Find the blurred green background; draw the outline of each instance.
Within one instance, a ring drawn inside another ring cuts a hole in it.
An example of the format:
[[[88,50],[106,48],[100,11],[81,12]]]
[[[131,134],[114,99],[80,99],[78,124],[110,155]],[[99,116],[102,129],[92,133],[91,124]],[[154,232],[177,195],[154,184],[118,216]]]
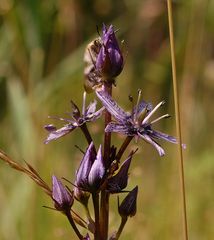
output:
[[[22,164],[24,159],[33,165],[47,182],[51,184],[51,174],[72,179],[82,154],[74,147],[75,143],[85,150],[86,142],[79,130],[55,142],[44,146],[43,141],[47,134],[43,128],[44,124],[58,122],[48,119],[48,115],[61,116],[70,109],[69,101],[73,98],[80,107],[83,89],[83,55],[85,46],[96,36],[96,25],[101,26],[103,22],[115,25],[119,39],[125,40],[124,49],[126,56],[124,72],[117,78],[117,86],[114,90],[114,95],[121,105],[128,110],[132,107],[128,100],[128,95],[131,94],[136,97],[138,88],[142,88],[145,99],[155,104],[164,99],[168,102],[159,114],[167,112],[174,117],[158,124],[157,128],[171,134],[175,134],[175,124],[166,4],[165,0],[98,0],[94,1],[80,0],[51,0],[47,1],[25,0],[0,0],[0,148]],[[190,239],[199,240],[212,240],[214,235],[214,197],[213,193],[214,173],[213,101],[214,89],[214,1],[204,0],[173,1],[176,54],[180,96],[183,141],[188,145],[184,153],[185,165],[187,208],[189,232]],[[139,185],[138,211],[136,216],[129,221],[121,239],[138,239],[153,240],[183,239],[181,204],[177,150],[176,146],[168,143],[161,143],[168,155],[161,159],[151,146],[141,141],[137,144],[133,143],[130,148],[140,147],[132,163],[129,188]],[[37,240],[74,239],[72,232],[63,216],[56,212],[42,208],[43,205],[52,206],[51,202],[47,197],[31,180],[0,162],[0,240]],[[102,139],[103,121],[99,121],[98,125],[89,124],[97,146]],[[110,219],[110,231],[116,230],[119,223],[116,207],[116,197],[112,197],[113,208]],[[119,146],[124,138],[114,134],[113,139],[115,145]],[[93,94],[87,99],[93,99]],[[76,203],[75,208],[81,208]]]

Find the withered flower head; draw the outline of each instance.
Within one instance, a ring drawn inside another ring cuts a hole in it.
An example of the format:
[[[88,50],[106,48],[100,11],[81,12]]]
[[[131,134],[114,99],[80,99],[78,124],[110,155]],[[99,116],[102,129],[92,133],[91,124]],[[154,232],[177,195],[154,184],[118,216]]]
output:
[[[64,126],[58,129],[53,125],[51,124],[45,125],[44,128],[50,133],[44,142],[46,144],[53,140],[55,140],[61,137],[66,135],[71,132],[78,127],[82,126],[83,124],[87,122],[94,121],[100,117],[104,109],[105,108],[102,108],[97,111],[96,112],[96,107],[97,103],[95,99],[93,103],[92,101],[86,109],[85,107],[86,93],[84,92],[83,96],[83,100],[82,115],[79,109],[75,103],[71,101],[71,106],[72,110],[69,114],[71,118],[62,118],[54,117],[57,119],[68,123],[64,125]]]
[[[65,212],[70,211],[71,207],[73,204],[74,199],[72,194],[68,191],[62,183],[57,177],[53,175],[52,178],[52,199],[53,199],[55,204],[54,204],[56,209],[60,211]]]
[[[123,57],[117,40],[115,34],[115,33],[112,25],[111,24],[108,29],[103,23],[103,33],[101,37],[102,45],[102,46],[97,57],[96,64],[96,68],[102,77],[107,78],[114,78],[120,74],[123,68]]]
[[[96,155],[95,156],[94,145],[92,141],[91,143],[87,149],[85,154],[81,162],[76,174],[76,186],[85,191],[91,192],[95,192],[100,189],[99,188],[103,180],[103,178],[105,174],[105,170],[101,149],[101,145]]]
[[[141,138],[155,147],[161,157],[165,154],[163,148],[155,141],[161,139],[162,139],[172,143],[178,143],[175,137],[166,134],[153,129],[152,126],[155,123],[164,118],[168,118],[170,116],[167,114],[161,116],[154,120],[151,120],[152,115],[158,110],[158,108],[164,104],[164,101],[161,102],[153,108],[151,104],[144,101],[140,101],[141,91],[139,91],[138,101],[132,112],[133,113],[125,112],[112,98],[112,97],[102,90],[100,90],[95,92],[107,110],[112,114],[116,121],[110,122],[106,127],[105,132],[116,132],[130,136],[140,137]],[[183,145],[184,149],[185,147],[184,143]]]
[[[138,186],[136,186],[133,190],[129,192],[127,196],[125,198],[119,206],[119,201],[118,204],[118,210],[121,217],[131,217],[135,215],[136,214],[137,204],[137,198],[138,190]]]

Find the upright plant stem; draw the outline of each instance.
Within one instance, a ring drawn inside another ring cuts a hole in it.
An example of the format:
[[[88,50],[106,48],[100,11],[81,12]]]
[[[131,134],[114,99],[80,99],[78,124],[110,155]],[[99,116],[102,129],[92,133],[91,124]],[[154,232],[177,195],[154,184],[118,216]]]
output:
[[[177,80],[176,67],[175,54],[174,39],[173,28],[172,7],[172,2],[171,0],[167,0],[168,15],[169,29],[170,40],[171,56],[172,65],[173,85],[174,99],[176,118],[176,128],[179,145],[179,162],[180,176],[180,180],[182,199],[182,205],[184,232],[184,240],[188,240],[188,235],[187,216],[186,204],[185,185],[184,169],[183,156],[182,145],[181,126],[180,115],[179,100],[178,93]]]
[[[108,234],[109,216],[109,192],[108,194],[104,188],[101,193],[101,198],[100,215],[101,213],[100,219],[101,239],[101,240],[105,240],[108,238]],[[106,132],[104,138],[104,159],[106,168],[110,167],[109,166],[109,159],[111,147],[111,134],[110,132]],[[104,86],[106,92],[110,95],[112,95],[112,87],[111,83],[105,83]],[[105,128],[111,120],[111,115],[106,109],[105,112]]]

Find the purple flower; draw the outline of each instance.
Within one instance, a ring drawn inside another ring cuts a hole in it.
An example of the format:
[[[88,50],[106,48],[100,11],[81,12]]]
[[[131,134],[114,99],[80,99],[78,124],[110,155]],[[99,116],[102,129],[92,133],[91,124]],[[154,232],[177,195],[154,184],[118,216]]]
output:
[[[71,118],[67,119],[68,118],[62,118],[54,117],[57,119],[68,123],[64,125],[64,126],[58,129],[53,125],[51,124],[45,125],[44,128],[50,133],[44,142],[46,144],[53,140],[55,140],[61,137],[66,135],[71,132],[78,127],[81,127],[84,123],[92,121],[94,121],[100,117],[104,109],[105,108],[102,108],[97,111],[96,112],[96,107],[97,103],[95,99],[93,103],[92,101],[86,109],[85,106],[85,102],[86,94],[84,91],[83,99],[83,103],[82,114],[81,114],[79,109],[73,101],[71,101],[71,106],[72,110],[69,114]]]
[[[96,64],[96,69],[100,74],[102,76],[105,78],[113,78],[119,75],[121,72],[123,68],[123,57],[116,38],[114,30],[112,24],[108,29],[103,23],[103,33],[101,37],[102,45],[102,46],[97,57]]]
[[[65,211],[70,211],[71,207],[73,204],[74,198],[73,200],[73,195],[64,187],[62,183],[57,177],[53,175],[52,178],[52,199],[53,199],[55,204],[55,208],[60,211],[67,212]]]
[[[161,157],[165,154],[163,148],[155,141],[161,139],[162,139],[172,143],[178,143],[175,137],[166,134],[155,130],[152,127],[153,124],[164,118],[168,118],[169,117],[168,113],[152,121],[151,120],[152,115],[158,110],[158,108],[164,104],[164,101],[161,102],[153,108],[151,104],[144,101],[140,101],[141,91],[139,91],[138,101],[132,112],[133,113],[125,112],[112,98],[112,97],[102,90],[98,90],[100,91],[96,91],[97,96],[101,101],[104,106],[111,114],[116,120],[109,123],[106,127],[105,132],[116,132],[124,134],[130,136],[140,137],[141,138],[155,147]],[[183,145],[184,149],[185,147],[184,143]]]
[[[87,149],[85,154],[81,162],[76,174],[76,181],[75,181],[78,188],[85,191],[91,192],[95,192],[100,189],[98,188],[100,187],[104,177],[105,173],[105,169],[101,150],[101,145],[96,156],[94,149],[94,145],[92,141],[91,143]]]
[[[107,190],[112,193],[119,193],[125,188],[126,188],[128,181],[128,172],[132,158],[133,153],[124,161],[119,170],[115,175],[108,179],[107,184]]]
[[[125,218],[134,216],[136,213],[137,206],[136,201],[137,203],[138,186],[136,186],[133,190],[129,192],[127,196],[125,198],[119,206],[119,200],[118,203],[118,210],[121,217],[125,217]]]

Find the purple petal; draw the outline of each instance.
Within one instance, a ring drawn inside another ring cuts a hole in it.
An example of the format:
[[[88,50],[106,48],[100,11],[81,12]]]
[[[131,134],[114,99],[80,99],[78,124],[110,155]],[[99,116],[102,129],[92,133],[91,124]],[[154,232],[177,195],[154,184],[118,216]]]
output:
[[[126,135],[130,135],[130,133],[129,129],[126,125],[114,122],[111,122],[106,126],[105,131],[106,132],[115,132],[120,133]]]
[[[138,133],[139,137],[140,137],[146,141],[147,142],[154,146],[158,152],[160,156],[164,156],[165,154],[165,152],[161,146],[153,140],[150,136],[146,134],[142,134]]]
[[[106,107],[103,107],[101,108],[93,114],[93,116],[91,120],[92,121],[94,121],[98,119],[102,114],[105,108]]]
[[[50,133],[44,142],[46,144],[48,144],[50,141],[55,140],[63,136],[64,136],[72,131],[77,127],[70,124],[68,124],[61,128],[56,130],[55,131],[53,127],[52,129],[54,130],[50,131],[49,129]],[[45,129],[47,129],[46,127]]]
[[[97,156],[91,168],[90,172],[88,176],[88,182],[90,186],[96,190],[100,187],[99,186],[102,180],[105,173],[105,169],[103,159],[101,145],[98,151]]]
[[[129,119],[131,115],[130,114],[125,112],[111,97],[110,95],[109,95],[105,92],[101,90],[102,91],[96,91],[97,96],[105,107],[109,112],[110,113],[114,116],[114,118],[120,122],[126,122],[128,118]]]
[[[91,142],[91,143],[87,149],[85,154],[81,162],[78,170],[76,174],[76,183],[78,187],[85,189],[88,187],[88,176],[91,169],[93,163],[96,157],[95,155],[94,146],[93,142]]]
[[[82,113],[86,115],[84,116],[89,116],[94,114],[96,110],[97,101],[95,100],[92,102],[91,102],[87,108],[85,113]]]
[[[177,139],[174,137],[158,131],[154,130],[153,130],[151,134],[151,136],[156,138],[159,139],[163,139],[169,142],[173,143],[177,143]]]
[[[52,179],[52,197],[56,204],[56,208],[59,208],[59,210],[65,210],[64,208],[70,207],[72,205],[73,201],[73,199],[71,195],[68,191],[63,185],[59,179],[55,176],[53,174]]]
[[[153,136],[158,139],[163,139],[169,142],[177,144],[178,142],[176,138],[172,136],[166,134],[155,130],[152,131],[152,136]],[[186,148],[186,144],[182,144],[182,146],[185,150]]]

